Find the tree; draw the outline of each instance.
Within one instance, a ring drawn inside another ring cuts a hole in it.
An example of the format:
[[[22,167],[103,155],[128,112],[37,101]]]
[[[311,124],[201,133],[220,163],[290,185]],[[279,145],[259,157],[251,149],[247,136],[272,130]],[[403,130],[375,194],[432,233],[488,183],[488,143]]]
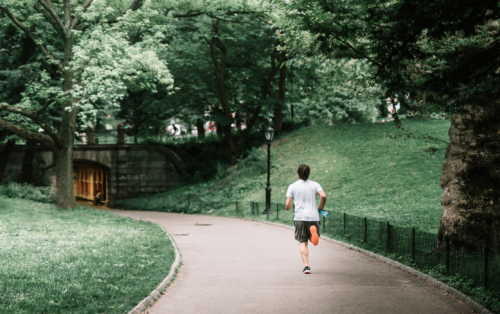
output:
[[[77,117],[83,120],[89,120],[98,111],[94,104],[103,97],[116,106],[128,89],[155,89],[156,85],[170,85],[172,80],[164,62],[159,60],[154,52],[164,47],[158,42],[161,38],[161,27],[151,24],[147,17],[157,14],[154,10],[138,10],[143,6],[144,0],[134,0],[125,12],[119,10],[120,2],[100,0],[90,0],[80,1],[62,0],[53,3],[49,0],[32,0],[14,1],[0,0],[0,11],[35,43],[38,50],[42,52],[48,63],[55,65],[62,78],[62,83],[57,94],[53,95],[53,88],[46,89],[40,88],[39,93],[47,96],[45,103],[40,103],[29,98],[25,99],[23,106],[0,103],[0,110],[28,118],[43,129],[45,133],[38,133],[4,119],[0,119],[0,127],[28,140],[46,145],[54,154],[57,167],[57,203],[60,208],[71,208],[75,206],[73,190],[72,159]],[[57,131],[42,116],[50,106],[60,105],[60,125]],[[142,33],[134,44],[129,43],[129,31],[143,28],[149,29],[147,33]],[[51,27],[44,32],[38,30],[46,24]]]
[[[278,94],[273,90],[280,68],[284,61],[280,61],[280,54],[276,49],[278,44],[277,37],[265,5],[247,5],[235,2],[202,4],[195,2],[180,4],[173,8],[163,8],[166,16],[173,19],[168,23],[175,26],[175,30],[170,29],[170,34],[166,36],[169,47],[167,58],[176,81],[177,92],[169,96],[170,106],[176,106],[179,113],[186,115],[190,114],[199,119],[204,119],[206,113],[210,113],[210,120],[217,123],[219,131],[223,131],[225,141],[228,148],[228,160],[231,165],[236,164],[241,147],[261,116],[270,116],[278,102]],[[231,125],[245,119],[246,130],[238,131],[237,137]]]
[[[427,109],[446,112],[451,115],[450,142],[447,149],[440,184],[444,191],[441,198],[443,212],[438,233],[439,247],[445,246],[447,237],[453,245],[478,250],[484,244],[488,243],[500,249],[500,147],[498,139],[498,126],[500,122],[500,73],[500,50],[498,24],[500,9],[497,1],[482,1],[478,2],[460,1],[449,2],[404,0],[386,1],[296,0],[287,7],[289,15],[281,24],[286,28],[286,39],[291,41],[298,40],[304,46],[317,48],[322,52],[336,58],[357,58],[366,60],[372,65],[372,71],[368,71],[364,78],[379,81],[386,91],[386,95],[409,95],[415,98],[398,97],[407,108],[432,95],[433,104],[426,103]],[[396,119],[397,126],[401,127],[400,121]]]
[[[308,117],[314,119],[315,123],[325,123],[329,124],[342,123],[351,123],[374,122],[378,115],[377,105],[379,104],[380,86],[376,84],[366,85],[357,81],[357,77],[363,74],[367,67],[365,62],[358,60],[316,60],[309,58],[294,58],[293,63],[299,62],[303,63],[303,71],[307,72],[305,81],[299,78],[290,86],[299,92],[297,96],[292,96],[294,106],[300,117]]]

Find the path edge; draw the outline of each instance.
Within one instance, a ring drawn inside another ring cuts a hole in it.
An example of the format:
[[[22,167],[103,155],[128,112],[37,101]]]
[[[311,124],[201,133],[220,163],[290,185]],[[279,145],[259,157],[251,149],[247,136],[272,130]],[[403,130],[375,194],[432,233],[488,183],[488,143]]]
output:
[[[477,313],[480,314],[495,314],[463,293],[430,276],[401,263],[380,255],[355,246],[338,240],[332,239],[322,235],[320,238],[321,239],[337,244],[346,248],[369,256],[385,263],[408,273],[430,283],[435,287],[444,291],[448,294],[452,295],[460,301],[464,303]],[[283,224],[258,220],[252,220],[257,221],[294,230],[294,227]]]
[[[157,288],[150,293],[150,295],[145,298],[135,307],[127,314],[140,314],[144,312],[148,307],[156,302],[163,294],[162,292],[164,292],[174,278],[178,269],[180,265],[181,258],[176,244],[173,239],[164,227],[160,226],[170,240],[174,248],[175,252],[175,259],[170,269],[170,271],[166,278],[159,284]]]

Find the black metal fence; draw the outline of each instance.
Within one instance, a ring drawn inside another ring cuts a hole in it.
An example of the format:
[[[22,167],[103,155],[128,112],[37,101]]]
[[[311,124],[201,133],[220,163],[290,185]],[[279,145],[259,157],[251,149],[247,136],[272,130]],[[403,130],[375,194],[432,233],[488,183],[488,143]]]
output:
[[[376,253],[388,256],[405,264],[425,270],[437,269],[439,272],[450,275],[458,275],[478,286],[483,286],[500,291],[500,254],[495,248],[482,244],[478,250],[470,251],[454,247],[447,242],[443,249],[438,248],[438,239],[436,234],[420,231],[413,228],[399,227],[386,222],[365,217],[360,217],[330,210],[328,218],[321,216],[321,233],[334,238],[339,238]],[[259,202],[222,202],[205,201],[192,195],[187,195],[182,202],[163,196],[152,196],[147,198],[119,201],[115,201],[114,207],[126,209],[173,212],[179,212],[208,215],[229,216],[258,219],[293,225],[293,210],[286,212],[284,204],[271,203],[271,212],[265,212],[265,203]]]

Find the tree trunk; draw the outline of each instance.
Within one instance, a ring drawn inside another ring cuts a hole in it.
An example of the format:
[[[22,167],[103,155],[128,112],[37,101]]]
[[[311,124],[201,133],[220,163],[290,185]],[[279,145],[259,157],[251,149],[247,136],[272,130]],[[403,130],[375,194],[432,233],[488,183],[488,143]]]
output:
[[[26,36],[23,42],[23,46],[21,56],[19,61],[21,65],[23,65],[27,64],[29,60],[33,53],[35,46],[36,46],[34,41],[28,36]],[[36,28],[33,24],[30,28],[30,31],[35,32],[36,32]]]
[[[279,131],[282,129],[283,113],[283,109],[285,105],[286,93],[286,84],[287,70],[286,63],[284,63],[287,59],[285,52],[280,53],[280,62],[282,65],[280,69],[279,76],[279,97],[280,103],[275,106],[274,115],[275,122],[274,129],[275,131]]]
[[[69,99],[62,101],[61,123],[58,134],[59,144],[54,156],[56,161],[56,176],[57,204],[60,209],[70,209],[76,207],[73,185],[73,152],[76,124],[76,117],[77,115],[76,108],[71,105],[78,100],[71,96]],[[63,71],[63,91],[69,91],[73,89],[74,72],[66,67]],[[74,44],[74,37],[65,40],[64,50],[65,54],[64,64],[69,64],[73,58],[72,48]]]
[[[57,204],[59,208],[64,209],[70,209],[76,206],[74,193],[73,186],[73,149],[72,147],[65,150],[60,150],[55,154],[55,158],[57,167],[56,170],[56,174]]]
[[[92,145],[96,144],[95,141],[95,129],[91,127],[88,127],[86,131],[87,139],[87,143],[88,145]]]
[[[217,123],[217,135],[221,134],[220,131],[224,132],[226,142],[228,148],[230,165],[232,166],[236,165],[239,151],[246,138],[252,129],[262,109],[262,104],[256,107],[250,119],[247,119],[246,124],[247,122],[246,129],[242,132],[237,144],[233,140],[231,129],[231,124],[233,120],[231,110],[228,103],[224,77],[225,71],[225,61],[227,53],[227,49],[220,39],[220,36],[218,26],[219,21],[213,21],[213,32],[218,36],[213,36],[211,40],[209,41],[205,39],[210,48],[212,59],[214,66],[213,70],[217,83],[219,94],[219,98],[222,108],[222,112],[218,109],[215,111],[226,119],[227,126],[220,127],[220,123]],[[274,63],[274,52],[271,57],[272,69],[270,74],[263,88],[264,98],[265,99],[270,91],[271,82],[278,70]],[[221,54],[220,63],[216,52],[215,47],[217,47]]]
[[[198,135],[197,135],[200,140],[205,138],[205,136],[204,121],[201,119],[197,119],[196,122],[197,131]]]
[[[6,167],[7,167],[10,157],[11,154],[15,146],[15,140],[7,140],[7,141],[2,154],[0,157],[0,185],[3,181]]]
[[[242,120],[240,114],[237,114],[236,117],[236,127],[237,131],[241,131],[242,127]]]
[[[21,183],[26,183],[31,184],[34,182],[33,177],[33,162],[36,155],[36,147],[37,143],[32,141],[26,141],[24,149],[24,153],[21,171],[16,182]]]
[[[216,122],[216,133],[218,137],[222,137],[224,133],[223,132],[223,128],[219,122]]]
[[[500,250],[500,212],[498,207],[500,194],[500,145],[498,135],[498,127],[500,120],[499,109],[500,103],[493,103],[483,106],[471,106],[466,109],[467,113],[453,116],[451,120],[451,126],[449,130],[450,141],[445,154],[445,161],[439,185],[444,189],[441,199],[443,210],[438,233],[439,247],[444,247],[446,238],[448,236],[452,245],[475,251],[479,250],[488,238],[490,244]]]
[[[231,166],[233,166],[237,164],[237,159],[239,155],[239,152],[241,145],[239,145],[235,144],[232,138],[232,129],[230,124],[225,126],[224,125],[223,129],[229,153],[229,162]]]

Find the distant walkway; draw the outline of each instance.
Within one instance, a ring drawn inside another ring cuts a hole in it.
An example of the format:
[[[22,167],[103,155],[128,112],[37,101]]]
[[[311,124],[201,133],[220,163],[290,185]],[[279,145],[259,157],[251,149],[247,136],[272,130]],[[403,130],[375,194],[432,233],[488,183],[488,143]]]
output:
[[[312,314],[333,313],[337,314],[352,313],[410,313],[421,314],[472,313],[472,310],[454,298],[446,295],[425,282],[372,258],[322,240],[316,248],[311,245],[310,258],[312,274],[304,276],[297,243],[291,230],[262,223],[231,218],[151,212],[112,211],[120,215],[154,222],[166,228],[176,241],[182,257],[183,264],[176,280],[163,297],[149,310],[149,314],[235,313],[285,313]]]

